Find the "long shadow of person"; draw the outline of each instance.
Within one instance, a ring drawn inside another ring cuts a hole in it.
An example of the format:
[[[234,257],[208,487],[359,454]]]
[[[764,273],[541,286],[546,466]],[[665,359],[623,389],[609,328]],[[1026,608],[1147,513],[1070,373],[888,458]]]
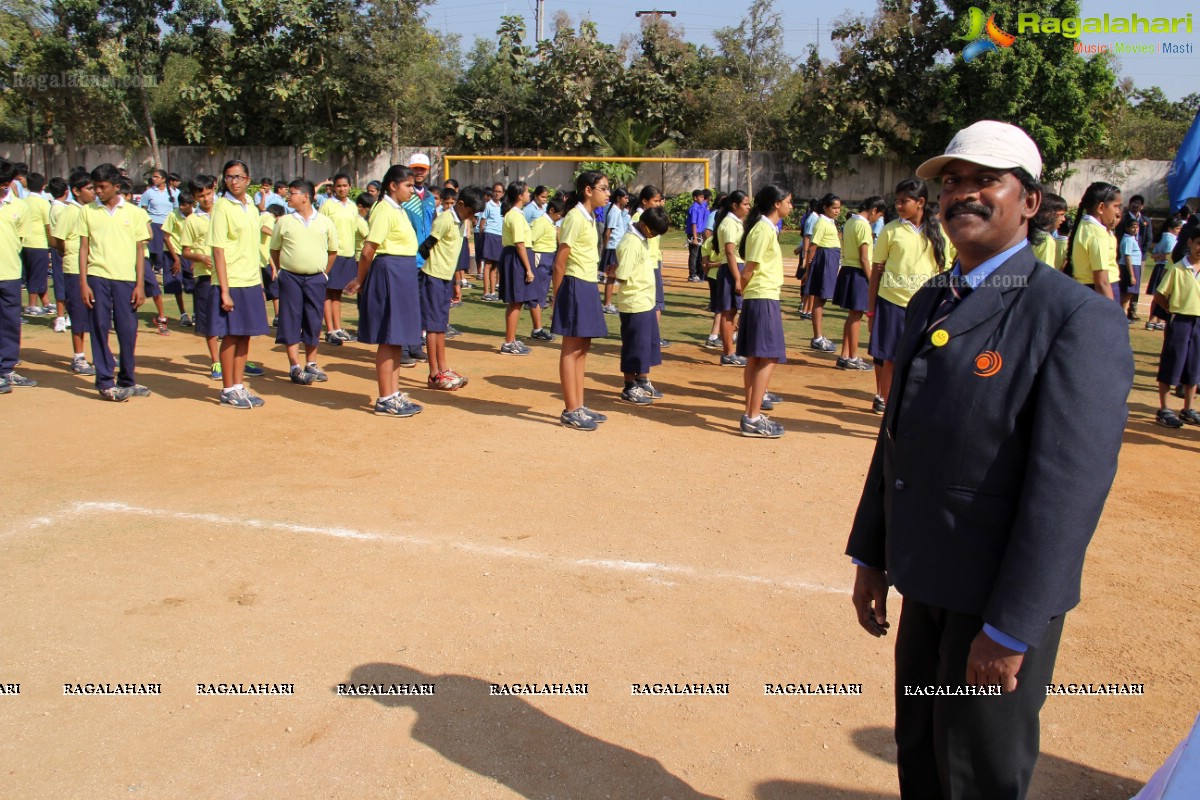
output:
[[[492,779],[530,800],[601,800],[718,800],[691,788],[686,782],[668,772],[659,761],[584,733],[552,717],[517,696],[489,696],[490,683],[479,678],[452,674],[429,674],[403,665],[374,662],[354,667],[346,683],[353,685],[404,685],[435,684],[434,694],[419,696],[370,696],[371,700],[389,708],[410,707],[419,715],[411,731],[414,739],[436,750],[445,758],[469,770]],[[344,698],[362,701],[362,695]],[[580,702],[595,702],[579,696]]]

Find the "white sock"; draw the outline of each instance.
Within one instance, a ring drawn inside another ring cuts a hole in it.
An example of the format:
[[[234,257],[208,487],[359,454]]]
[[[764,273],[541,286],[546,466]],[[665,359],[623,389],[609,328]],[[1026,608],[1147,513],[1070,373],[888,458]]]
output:
[[[306,366],[316,368],[317,366],[317,362],[313,361],[309,361]]]
[[[395,392],[385,397],[380,398],[384,401],[394,399],[398,397],[400,393],[399,392]]]
[[[748,418],[748,421],[753,424],[753,423],[757,423],[761,418],[761,414],[752,418]]]
[[[75,353],[72,360],[86,360],[86,355],[83,353]]]
[[[244,389],[244,385],[240,383],[236,384],[231,387],[231,391],[240,391]]]

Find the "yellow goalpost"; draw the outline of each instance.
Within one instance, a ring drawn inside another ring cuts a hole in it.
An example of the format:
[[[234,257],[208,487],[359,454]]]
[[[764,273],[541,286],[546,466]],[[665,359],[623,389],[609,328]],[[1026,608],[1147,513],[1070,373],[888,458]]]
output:
[[[501,161],[530,162],[580,162],[585,161],[633,163],[692,164],[702,164],[704,176],[703,186],[710,187],[710,159],[702,157],[614,157],[584,156],[544,156],[492,155],[448,155],[443,156],[444,181],[450,177],[451,163],[455,161],[482,161],[486,162]]]

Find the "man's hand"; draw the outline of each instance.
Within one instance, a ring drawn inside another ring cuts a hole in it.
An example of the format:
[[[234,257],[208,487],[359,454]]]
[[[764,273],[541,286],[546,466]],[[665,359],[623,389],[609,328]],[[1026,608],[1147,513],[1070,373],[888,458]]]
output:
[[[858,616],[859,623],[867,632],[877,637],[885,636],[890,625],[886,618],[886,608],[888,588],[886,572],[868,567],[858,566],[852,594],[852,601]]]
[[[1000,685],[1003,692],[1012,692],[1016,690],[1018,682],[1016,677],[1023,661],[1023,654],[997,643],[981,630],[974,639],[969,652],[966,669],[966,680],[969,685],[978,686]]]

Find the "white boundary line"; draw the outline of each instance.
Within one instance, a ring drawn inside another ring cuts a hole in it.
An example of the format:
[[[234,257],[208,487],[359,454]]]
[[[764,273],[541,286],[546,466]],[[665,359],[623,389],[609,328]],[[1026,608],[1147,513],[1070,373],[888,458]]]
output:
[[[187,522],[198,522],[216,525],[354,540],[386,542],[424,548],[447,548],[488,558],[535,561],[584,570],[636,574],[659,583],[671,578],[726,581],[770,588],[842,595],[851,594],[848,589],[795,579],[778,580],[762,576],[722,571],[707,571],[684,565],[607,559],[562,557],[540,552],[473,543],[440,541],[407,535],[355,530],[350,528],[314,526],[275,521],[236,518],[217,514],[174,511],[141,507],[119,502],[89,502],[79,501],[50,516],[36,517],[19,527],[11,529],[0,538],[7,538],[53,526],[58,523],[95,513],[121,514]]]

